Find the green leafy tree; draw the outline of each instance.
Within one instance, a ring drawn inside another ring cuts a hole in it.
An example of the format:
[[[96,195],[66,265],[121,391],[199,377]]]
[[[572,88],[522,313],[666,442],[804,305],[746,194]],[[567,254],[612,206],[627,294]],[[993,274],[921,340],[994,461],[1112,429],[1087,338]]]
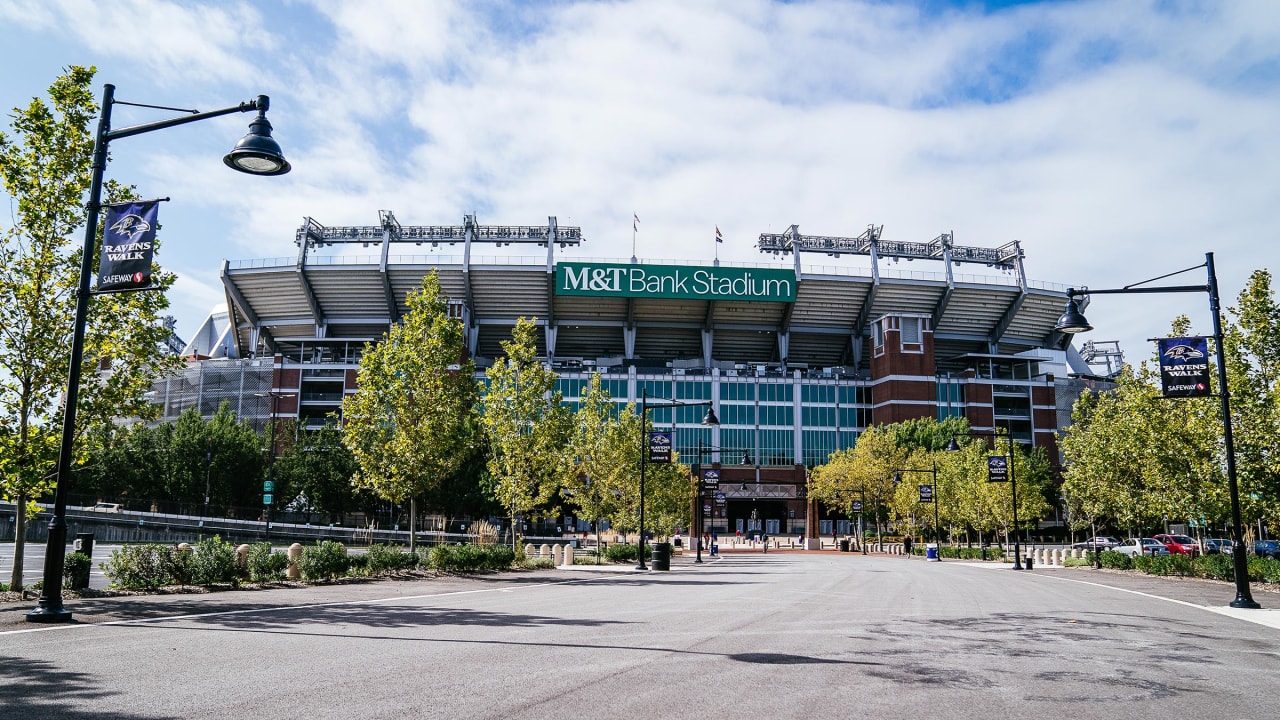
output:
[[[1270,272],[1264,269],[1253,272],[1239,296],[1237,305],[1228,311],[1235,318],[1224,331],[1225,356],[1230,386],[1234,440],[1242,502],[1247,519],[1261,518],[1275,530],[1280,524],[1280,442],[1280,305],[1276,299]]]
[[[72,239],[85,220],[83,196],[90,185],[93,135],[89,127],[98,110],[89,87],[96,69],[72,66],[49,87],[50,104],[39,98],[13,112],[12,134],[0,134],[0,176],[13,208],[14,225],[0,230],[0,424],[7,429],[0,436],[0,493],[18,504],[18,546],[12,575],[14,587],[20,586],[22,548],[28,504],[53,488],[60,437],[60,398],[68,368],[81,254]],[[80,389],[73,466],[85,457],[84,430],[122,416],[151,417],[156,410],[142,397],[154,377],[175,365],[159,349],[167,332],[159,322],[173,276],[152,267],[158,291],[99,295],[92,300],[85,332],[85,362]],[[108,181],[103,189],[107,203],[135,198],[132,189]]]
[[[487,390],[482,401],[482,420],[490,449],[488,466],[495,499],[514,516],[548,508],[551,502],[559,497],[564,470],[565,452],[571,425],[570,413],[562,403],[562,394],[555,390],[556,374],[537,358],[536,341],[537,326],[530,320],[519,317],[511,340],[501,343],[505,355],[486,370]]]
[[[381,343],[367,347],[358,369],[358,392],[343,399],[344,443],[353,453],[357,466],[354,483],[393,503],[416,505],[416,499],[462,467],[474,442],[470,416],[475,407],[474,369],[471,361],[463,362],[465,352],[464,331],[460,319],[448,316],[448,300],[434,271],[423,278],[421,287],[407,296],[408,313],[388,332]],[[415,518],[410,514],[410,539],[413,546]]]
[[[352,479],[358,469],[353,454],[343,443],[343,429],[336,424],[327,424],[317,429],[300,431],[293,441],[294,433],[285,431],[285,447],[275,461],[274,477],[279,495],[283,503],[304,512],[317,512],[328,515],[330,522],[340,521],[345,514],[354,510],[359,505]]]
[[[593,374],[577,409],[573,414],[571,432],[563,466],[564,475],[561,481],[566,498],[576,508],[578,516],[597,522],[605,518],[613,519],[619,513],[623,468],[628,458],[622,443],[621,422],[610,394],[601,381],[599,374]]]

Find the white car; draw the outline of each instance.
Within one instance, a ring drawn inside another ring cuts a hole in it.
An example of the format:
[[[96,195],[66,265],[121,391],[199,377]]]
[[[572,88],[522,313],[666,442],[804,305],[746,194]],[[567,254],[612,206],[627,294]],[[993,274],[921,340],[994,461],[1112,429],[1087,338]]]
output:
[[[122,505],[117,503],[97,503],[84,509],[88,511],[112,513],[118,513],[122,512]]]
[[[1153,538],[1128,538],[1111,550],[1133,557],[1140,554],[1153,556],[1170,554],[1168,549],[1164,544]]]

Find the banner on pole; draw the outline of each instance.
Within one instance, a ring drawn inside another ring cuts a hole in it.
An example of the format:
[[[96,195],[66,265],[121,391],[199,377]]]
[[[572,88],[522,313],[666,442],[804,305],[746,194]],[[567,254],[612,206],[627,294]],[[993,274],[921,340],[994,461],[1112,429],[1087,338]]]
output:
[[[1008,482],[1008,456],[988,456],[988,482]]]
[[[99,264],[97,292],[112,292],[147,289],[152,285],[152,275],[151,270],[154,250],[159,200],[107,205]]]
[[[1158,338],[1159,357],[1163,396],[1167,398],[1180,397],[1203,397],[1211,395],[1207,341],[1206,337]]]
[[[651,463],[670,463],[672,450],[672,431],[655,431],[649,433],[649,440],[648,461]]]
[[[924,503],[929,503],[933,502],[933,487],[930,485],[918,485],[919,495],[919,502]]]

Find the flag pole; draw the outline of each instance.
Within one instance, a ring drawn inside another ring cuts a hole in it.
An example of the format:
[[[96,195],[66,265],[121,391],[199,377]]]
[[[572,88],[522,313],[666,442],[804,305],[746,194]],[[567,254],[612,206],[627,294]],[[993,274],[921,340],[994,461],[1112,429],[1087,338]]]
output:
[[[633,244],[631,260],[632,264],[637,263],[636,248],[636,236],[638,228],[638,215],[633,212]]]

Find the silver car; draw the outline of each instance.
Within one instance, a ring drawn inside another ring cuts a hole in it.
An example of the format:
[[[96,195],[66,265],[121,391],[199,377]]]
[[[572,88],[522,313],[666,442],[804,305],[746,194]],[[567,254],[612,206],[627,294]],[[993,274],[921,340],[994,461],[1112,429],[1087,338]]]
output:
[[[1149,538],[1128,538],[1111,550],[1133,557],[1137,555],[1146,555],[1153,556],[1170,554],[1168,548],[1157,540]]]

